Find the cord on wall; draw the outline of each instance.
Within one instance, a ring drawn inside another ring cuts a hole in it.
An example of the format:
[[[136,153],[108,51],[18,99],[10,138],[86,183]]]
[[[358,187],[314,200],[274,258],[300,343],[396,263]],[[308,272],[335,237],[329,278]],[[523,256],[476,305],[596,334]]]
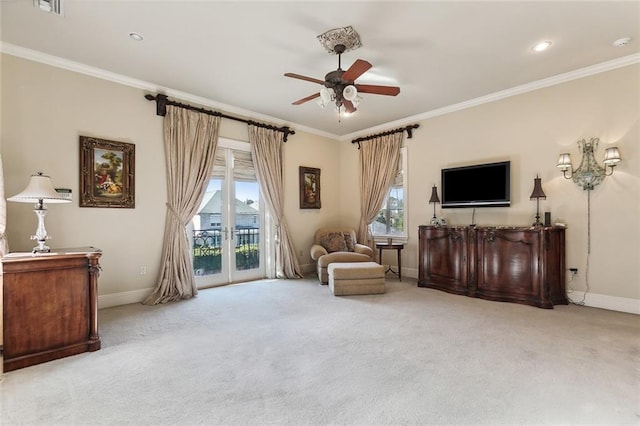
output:
[[[572,304],[580,306],[585,306],[586,295],[589,291],[589,267],[590,263],[591,243],[591,207],[590,198],[591,190],[587,190],[587,202],[588,206],[587,217],[587,255],[585,273],[585,282],[586,288],[581,301],[574,301],[567,295],[568,300]],[[572,274],[571,282],[576,276]],[[574,291],[569,285],[570,293]]]

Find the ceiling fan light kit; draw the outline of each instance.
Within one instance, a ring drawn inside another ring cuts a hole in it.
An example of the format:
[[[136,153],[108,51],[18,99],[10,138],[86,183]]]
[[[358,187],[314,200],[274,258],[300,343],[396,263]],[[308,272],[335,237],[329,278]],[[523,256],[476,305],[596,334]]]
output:
[[[361,84],[354,82],[358,78],[372,67],[371,63],[358,58],[345,72],[341,67],[341,55],[345,52],[361,47],[360,38],[352,27],[348,27],[332,29],[316,37],[330,53],[338,54],[338,68],[326,74],[324,81],[317,79],[293,73],[285,73],[284,76],[311,82],[322,85],[319,92],[293,102],[292,105],[300,105],[317,98],[317,104],[324,109],[328,104],[334,103],[338,112],[339,116],[346,113],[350,114],[356,112],[356,107],[362,99],[359,93],[365,93],[392,96],[399,94],[401,88],[394,86],[388,86]]]

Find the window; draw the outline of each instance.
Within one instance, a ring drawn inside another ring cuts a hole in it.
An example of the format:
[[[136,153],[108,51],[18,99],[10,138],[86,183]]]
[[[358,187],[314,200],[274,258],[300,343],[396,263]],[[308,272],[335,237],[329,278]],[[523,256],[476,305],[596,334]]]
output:
[[[407,194],[407,183],[405,178],[407,168],[406,153],[408,148],[404,147],[400,151],[399,165],[397,174],[384,203],[370,227],[373,235],[382,239],[390,237],[406,238],[406,205],[405,194]]]

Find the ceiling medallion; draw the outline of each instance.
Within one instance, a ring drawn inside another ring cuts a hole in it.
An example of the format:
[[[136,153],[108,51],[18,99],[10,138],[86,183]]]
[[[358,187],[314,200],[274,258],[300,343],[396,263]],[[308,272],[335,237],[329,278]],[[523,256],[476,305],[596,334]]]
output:
[[[327,51],[328,53],[337,54],[335,47],[337,45],[343,45],[346,49],[342,53],[352,50],[354,50],[362,46],[359,35],[351,26],[347,26],[347,27],[331,29],[322,34],[318,35],[317,38],[321,44]]]

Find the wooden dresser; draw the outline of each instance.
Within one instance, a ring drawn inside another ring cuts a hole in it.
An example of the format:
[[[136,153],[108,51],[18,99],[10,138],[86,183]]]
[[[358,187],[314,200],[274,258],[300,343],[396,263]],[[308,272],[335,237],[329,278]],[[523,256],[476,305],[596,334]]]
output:
[[[11,253],[1,259],[0,285],[2,297],[2,322],[0,342],[4,372],[84,352],[100,350],[100,339],[98,334],[97,287],[101,250],[91,247],[72,249],[56,249],[44,254]]]
[[[565,229],[558,227],[451,227],[419,226],[419,271],[418,286],[436,288],[447,292],[492,300],[521,303],[551,309],[556,304],[568,304],[565,287]]]

